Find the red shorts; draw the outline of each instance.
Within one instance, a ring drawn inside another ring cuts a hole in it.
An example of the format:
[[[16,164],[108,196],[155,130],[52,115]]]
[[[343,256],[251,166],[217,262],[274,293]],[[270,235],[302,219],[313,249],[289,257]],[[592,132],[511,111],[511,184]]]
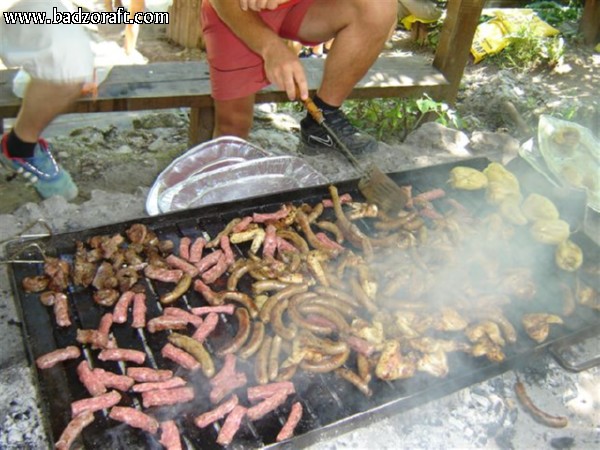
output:
[[[203,33],[206,46],[207,59],[209,64],[212,89],[212,97],[217,100],[229,100],[245,97],[254,93],[270,84],[265,74],[263,59],[247,47],[221,20],[211,5],[210,1],[203,1],[201,14]],[[261,12],[260,16],[271,29],[284,39],[299,40],[297,34],[306,13],[315,0],[302,0],[291,7]]]

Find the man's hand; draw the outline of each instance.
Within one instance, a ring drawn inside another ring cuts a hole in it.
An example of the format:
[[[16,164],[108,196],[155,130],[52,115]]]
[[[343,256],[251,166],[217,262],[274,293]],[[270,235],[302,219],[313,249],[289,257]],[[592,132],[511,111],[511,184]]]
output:
[[[308,88],[304,68],[296,54],[281,40],[277,45],[269,47],[263,54],[265,72],[267,77],[270,82],[275,84],[280,88],[285,90],[290,100],[304,100],[308,97]],[[296,96],[297,88],[300,93],[300,99]]]
[[[276,9],[279,5],[284,4],[290,0],[240,0],[240,8],[244,11],[252,10],[258,12],[266,9],[268,10],[272,10]]]

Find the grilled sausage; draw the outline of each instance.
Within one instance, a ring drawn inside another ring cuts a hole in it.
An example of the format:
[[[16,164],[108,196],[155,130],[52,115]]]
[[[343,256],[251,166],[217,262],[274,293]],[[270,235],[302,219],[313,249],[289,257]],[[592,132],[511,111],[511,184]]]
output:
[[[282,338],[277,335],[272,338],[270,351],[268,361],[268,377],[270,381],[274,381],[278,375],[279,367],[279,357],[281,350]]]
[[[221,303],[228,301],[232,301],[238,303],[246,308],[252,318],[256,318],[259,313],[258,308],[255,303],[253,299],[248,295],[244,293],[236,291],[225,291],[219,294],[220,299],[222,300]]]
[[[259,349],[255,361],[255,376],[257,383],[262,384],[267,384],[269,381],[268,370],[268,366],[270,351],[271,349],[272,337],[268,336],[265,336]]]
[[[530,414],[537,422],[550,427],[557,428],[565,428],[568,424],[568,419],[565,417],[557,416],[553,416],[541,410],[533,404],[532,400],[529,397],[522,382],[517,381],[514,388],[518,399]]]
[[[211,357],[204,347],[203,344],[188,336],[175,332],[168,336],[168,339],[171,343],[189,353],[200,363],[202,371],[206,377],[211,378],[215,373],[215,367]]]
[[[297,285],[292,285],[279,291],[275,294],[269,297],[262,307],[260,311],[260,317],[263,322],[268,323],[270,320],[272,308],[279,302],[285,299],[308,291],[308,284],[301,284]]]
[[[170,304],[174,302],[182,296],[190,288],[192,281],[192,276],[188,273],[184,273],[174,289],[170,292],[161,296],[159,301],[163,304]]]
[[[238,330],[236,334],[227,345],[217,351],[217,356],[223,356],[237,352],[246,342],[250,335],[250,317],[247,309],[243,308],[237,308],[235,314],[238,324]]]
[[[284,299],[276,304],[273,308],[271,314],[271,321],[272,327],[276,334],[284,339],[288,340],[292,340],[295,336],[297,331],[297,327],[293,322],[289,327],[284,324],[283,319],[283,313],[287,310],[289,303],[289,299]]]
[[[328,358],[323,358],[318,361],[307,361],[305,360],[300,363],[300,367],[305,370],[311,372],[323,373],[330,372],[342,366],[348,359],[350,352],[349,348],[346,351],[337,355],[334,355]]]
[[[261,345],[265,335],[265,326],[263,322],[259,321],[252,321],[252,329],[250,337],[243,347],[239,351],[237,354],[240,358],[247,359],[256,353],[259,349]]]

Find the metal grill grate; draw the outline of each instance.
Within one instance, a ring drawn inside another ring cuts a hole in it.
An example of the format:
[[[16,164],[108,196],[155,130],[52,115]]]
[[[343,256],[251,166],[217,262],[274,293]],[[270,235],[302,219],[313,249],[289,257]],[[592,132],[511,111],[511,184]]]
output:
[[[392,412],[405,410],[497,375],[526,361],[534,353],[555,342],[588,334],[598,326],[598,314],[586,314],[579,311],[542,346],[524,338],[508,351],[506,361],[496,364],[453,353],[449,359],[450,373],[444,380],[422,375],[395,382],[376,381],[371,383],[373,394],[370,399],[358,393],[354,387],[332,374],[299,374],[293,379],[298,392],[275,412],[253,423],[246,422],[236,436],[233,447],[253,448],[271,445],[284,422],[294,401],[300,401],[305,410],[292,441],[284,444],[296,447],[312,443],[323,437],[344,431],[388,415]],[[89,289],[70,286],[68,294],[74,325],[61,330],[54,325],[51,312],[38,301],[38,294],[26,294],[20,286],[20,279],[43,272],[42,264],[16,264],[11,266],[13,288],[22,311],[27,346],[32,360],[43,353],[75,343],[76,328],[96,328],[106,309],[92,302]],[[214,236],[233,218],[256,212],[270,212],[277,209],[283,202],[316,203],[329,194],[326,187],[318,187],[138,220],[153,230],[160,239],[171,239],[176,247],[181,237]],[[68,361],[48,370],[38,371],[39,385],[44,399],[49,429],[57,438],[70,419],[70,402],[89,396],[75,374],[78,361]],[[174,407],[153,408],[152,413],[159,421],[175,417],[187,448],[220,448],[216,441],[219,424],[199,430],[192,421],[195,416],[211,408],[206,380],[199,374],[186,376],[196,388],[196,397],[193,402]],[[96,419],[83,433],[84,448],[94,449],[133,448],[160,448],[158,441],[147,434],[108,419],[105,412],[96,414]],[[165,332],[153,334],[126,326],[113,326],[112,332],[120,347],[137,349],[146,352],[148,366],[175,369],[175,364],[163,358],[160,351],[166,342]],[[75,233],[70,233],[36,240],[51,255],[73,262],[76,241],[85,241],[89,236],[122,233],[134,222],[128,222]],[[398,184],[411,184],[415,193],[445,185],[451,164],[393,174]],[[212,355],[236,330],[235,317],[221,314],[218,327],[208,340],[206,347]],[[148,318],[160,315],[162,308],[157,298],[173,286],[144,278],[147,298]],[[125,364],[99,361],[94,350],[86,349],[84,355],[91,365],[118,373],[125,373]],[[189,308],[207,305],[201,295],[190,289],[178,303],[179,307]],[[471,194],[463,199],[474,213],[485,207],[481,199]],[[360,198],[355,181],[337,184],[340,192],[350,192],[356,199]],[[138,397],[124,393],[121,404],[140,407]],[[238,370],[245,371],[252,381],[252,368],[248,362],[238,361]],[[553,294],[551,286],[546,286],[543,296],[550,302],[559,302]],[[478,159],[464,163],[482,169],[490,161]],[[234,252],[242,256],[248,248],[234,245]],[[22,259],[37,259],[39,255],[25,251]],[[240,290],[249,290],[249,284],[240,283]]]

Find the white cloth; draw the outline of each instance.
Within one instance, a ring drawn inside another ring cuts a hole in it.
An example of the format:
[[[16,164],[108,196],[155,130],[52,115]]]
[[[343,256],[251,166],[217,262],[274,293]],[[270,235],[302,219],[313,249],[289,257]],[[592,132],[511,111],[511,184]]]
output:
[[[3,14],[0,14],[0,57],[7,67],[21,67],[33,78],[60,83],[66,83],[90,81],[93,77],[93,54],[91,48],[89,35],[81,25],[69,24],[6,24]],[[53,8],[57,8],[57,11],[64,12],[71,10],[62,0],[19,0],[8,11],[45,11],[47,19],[53,17]]]

